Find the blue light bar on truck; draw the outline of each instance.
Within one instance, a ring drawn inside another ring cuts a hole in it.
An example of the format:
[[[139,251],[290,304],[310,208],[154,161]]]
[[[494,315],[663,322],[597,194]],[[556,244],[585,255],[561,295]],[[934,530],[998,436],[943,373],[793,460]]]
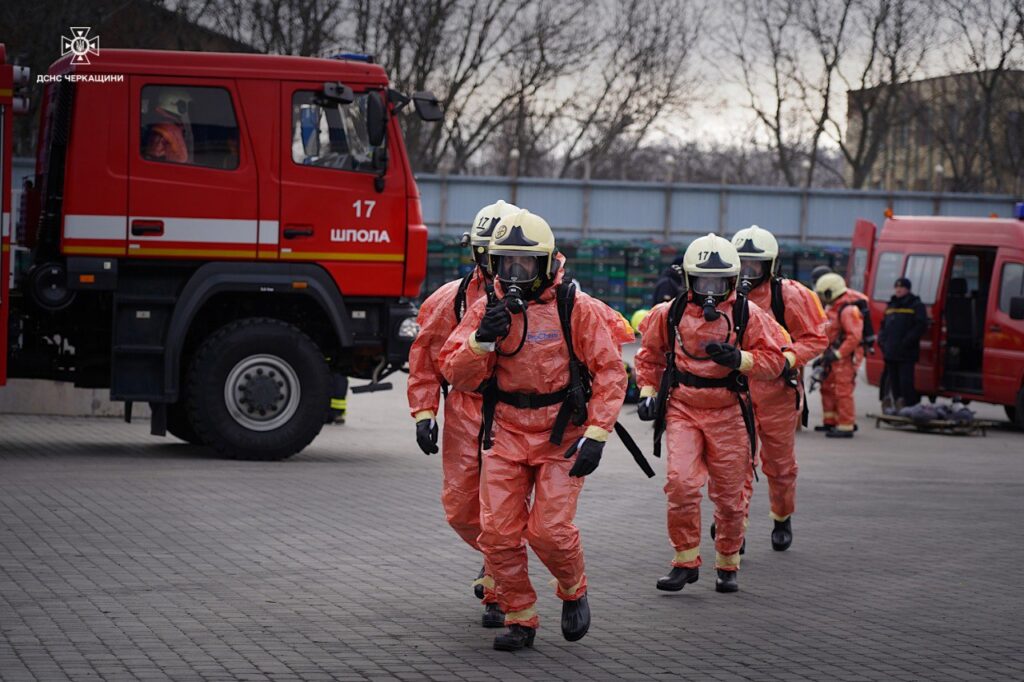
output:
[[[358,61],[372,64],[374,61],[373,55],[357,53],[339,53],[328,57],[332,59],[354,61]]]
[[[1014,214],[1015,218],[1019,220],[1024,220],[1024,202],[1018,202],[1015,207]]]

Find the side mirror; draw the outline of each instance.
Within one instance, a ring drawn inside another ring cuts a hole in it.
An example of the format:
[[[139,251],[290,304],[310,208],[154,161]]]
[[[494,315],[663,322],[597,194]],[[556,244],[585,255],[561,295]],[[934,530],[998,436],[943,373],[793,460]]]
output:
[[[1024,320],[1024,296],[1018,296],[1010,299],[1009,315],[1012,320]]]
[[[432,122],[443,120],[443,112],[437,99],[432,92],[429,91],[413,92],[412,98],[416,111],[420,118],[425,121]]]
[[[355,98],[352,89],[348,86],[338,82],[325,82],[323,86],[322,97],[331,102],[347,105],[352,103]]]
[[[384,143],[387,120],[387,110],[381,93],[377,91],[371,91],[367,93],[367,127],[368,141],[372,147],[379,147]]]

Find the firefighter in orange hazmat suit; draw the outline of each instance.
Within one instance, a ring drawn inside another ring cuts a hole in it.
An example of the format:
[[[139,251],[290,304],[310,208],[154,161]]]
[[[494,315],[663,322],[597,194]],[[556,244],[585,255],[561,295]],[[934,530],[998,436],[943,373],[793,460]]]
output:
[[[638,409],[641,420],[655,420],[656,451],[663,431],[667,439],[667,463],[668,533],[676,552],[670,573],[658,581],[658,590],[677,591],[698,579],[700,564],[700,513],[701,489],[710,477],[709,495],[715,504],[717,592],[736,592],[746,510],[745,484],[752,465],[752,448],[756,438],[746,383],[748,378],[771,379],[780,376],[785,363],[781,345],[784,339],[780,327],[756,304],[738,301],[735,290],[741,259],[729,241],[711,234],[693,241],[684,255],[684,273],[688,290],[672,301],[656,305],[641,325],[642,346],[636,357],[636,370],[643,398]]]
[[[769,231],[754,225],[736,233],[732,241],[741,260],[740,286],[748,290],[748,299],[770,314],[788,332],[790,339],[784,352],[786,362],[782,375],[768,380],[751,380],[750,387],[761,445],[760,453],[761,469],[768,479],[771,518],[774,524],[771,536],[772,548],[777,551],[784,551],[793,543],[791,516],[795,510],[795,496],[798,468],[795,451],[795,436],[800,423],[804,398],[799,370],[823,352],[828,344],[826,316],[816,294],[801,284],[777,275],[779,248],[777,240]],[[752,487],[752,476],[748,480],[748,510]]]
[[[492,279],[488,270],[487,247],[492,233],[502,217],[519,209],[513,205],[500,201],[480,209],[465,240],[472,249],[476,267],[464,278],[446,283],[427,298],[421,306],[417,320],[421,328],[409,354],[408,402],[416,424],[417,443],[425,454],[437,453],[438,427],[436,420],[440,394],[445,393],[444,427],[441,447],[443,475],[442,502],[449,524],[467,544],[479,551],[480,517],[479,492],[480,466],[478,444],[482,398],[479,393],[454,389],[450,391],[442,375],[439,360],[440,350],[467,310],[486,295],[486,288]],[[485,609],[482,619],[483,627],[503,627],[504,621],[493,590],[488,587],[493,581],[484,567],[474,586],[477,596],[483,600]]]
[[[484,401],[480,545],[494,579],[499,605],[506,614],[507,631],[494,640],[496,650],[515,650],[532,645],[539,622],[535,607],[536,595],[528,577],[526,540],[557,581],[556,595],[563,600],[562,635],[571,642],[584,637],[591,623],[584,558],[574,517],[584,477],[595,470],[624,399],[626,380],[620,345],[633,339],[619,319],[607,306],[563,282],[562,258],[555,256],[554,236],[545,220],[525,210],[502,218],[488,250],[498,295],[494,301],[478,300],[442,349],[441,358],[443,374],[457,389],[470,390],[483,386]],[[589,384],[589,403],[583,384]]]
[[[863,294],[847,288],[845,280],[837,273],[828,273],[819,278],[815,285],[815,291],[827,306],[829,345],[821,359],[827,369],[827,374],[821,386],[821,393],[824,424],[827,438],[853,438],[856,425],[856,411],[854,399],[854,391],[857,371],[865,355],[862,347],[863,329],[863,318],[856,301],[864,299]]]

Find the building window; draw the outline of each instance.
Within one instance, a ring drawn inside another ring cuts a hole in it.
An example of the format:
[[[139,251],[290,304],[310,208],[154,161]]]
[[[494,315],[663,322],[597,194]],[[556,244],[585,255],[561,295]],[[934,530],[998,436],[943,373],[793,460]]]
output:
[[[144,159],[157,162],[182,164],[229,170],[237,169],[239,161],[239,130],[230,93],[224,88],[171,85],[149,85],[142,88],[140,102],[140,152]]]

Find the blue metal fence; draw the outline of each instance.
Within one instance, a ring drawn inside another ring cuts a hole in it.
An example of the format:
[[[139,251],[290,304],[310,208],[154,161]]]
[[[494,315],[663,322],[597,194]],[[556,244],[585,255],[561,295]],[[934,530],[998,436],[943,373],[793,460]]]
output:
[[[686,241],[711,231],[726,235],[755,223],[772,230],[782,241],[824,245],[846,245],[858,217],[881,223],[888,207],[898,215],[1012,216],[1015,200],[1013,196],[864,190],[804,189],[750,186],[571,180],[529,178],[423,175],[417,175],[425,219],[434,238],[455,238],[466,230],[479,208],[500,198],[511,201],[545,217],[561,239],[650,239],[667,242]]]

